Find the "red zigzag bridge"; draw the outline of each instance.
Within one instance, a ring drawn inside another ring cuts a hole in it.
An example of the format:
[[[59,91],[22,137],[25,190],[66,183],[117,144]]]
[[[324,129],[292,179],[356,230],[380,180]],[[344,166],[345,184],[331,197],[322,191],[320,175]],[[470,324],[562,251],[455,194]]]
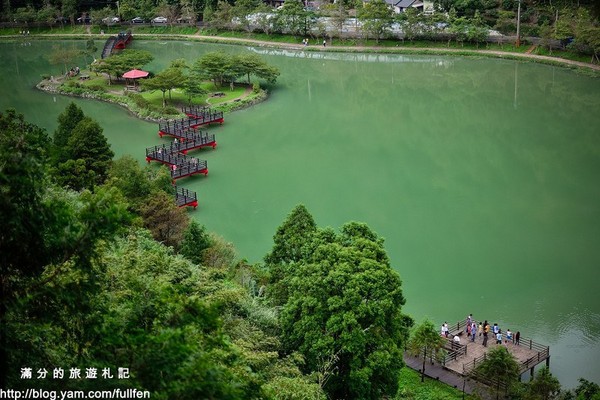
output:
[[[175,190],[175,200],[178,207],[190,206],[196,208],[198,204],[196,192],[175,185],[175,180],[197,174],[208,175],[207,161],[187,156],[188,151],[199,149],[203,147],[210,147],[214,149],[217,145],[214,134],[198,130],[199,126],[224,122],[223,112],[214,111],[207,107],[193,106],[181,109],[189,117],[178,120],[159,123],[159,136],[162,137],[166,135],[174,138],[174,143],[164,144],[146,148],[146,162],[157,161],[169,166],[171,176]]]

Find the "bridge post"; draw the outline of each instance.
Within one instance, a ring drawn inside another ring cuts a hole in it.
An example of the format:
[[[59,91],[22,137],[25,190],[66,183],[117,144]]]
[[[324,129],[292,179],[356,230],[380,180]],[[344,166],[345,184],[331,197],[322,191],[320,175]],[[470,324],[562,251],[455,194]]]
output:
[[[548,351],[548,356],[546,360],[546,367],[549,368],[550,364],[550,356]]]
[[[532,368],[531,366],[530,373],[530,381],[533,381],[534,377],[534,370],[535,366],[533,366]]]

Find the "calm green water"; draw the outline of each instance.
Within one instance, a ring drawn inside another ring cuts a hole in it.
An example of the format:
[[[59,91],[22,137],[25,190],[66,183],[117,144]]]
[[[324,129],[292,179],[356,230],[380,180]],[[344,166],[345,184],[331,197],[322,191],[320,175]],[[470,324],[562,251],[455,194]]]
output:
[[[597,270],[600,264],[600,81],[554,67],[500,60],[441,57],[311,54],[200,44],[136,41],[133,47],[151,50],[157,58],[148,68],[158,71],[174,58],[194,59],[205,52],[220,49],[227,52],[257,51],[283,72],[268,102],[227,116],[224,126],[211,128],[217,135],[218,149],[196,153],[209,161],[210,176],[190,178],[180,183],[198,192],[201,204],[194,217],[235,244],[241,256],[258,262],[269,249],[274,231],[294,205],[304,202],[320,225],[337,227],[349,220],[364,221],[386,239],[387,250],[402,279],[407,300],[406,310],[419,320],[426,315],[437,323],[455,321],[472,312],[476,319],[487,319],[551,346],[551,368],[566,386],[573,387],[580,376],[600,383],[600,299]],[[19,42],[0,44],[2,92],[0,108],[12,106],[25,113],[28,119],[53,131],[57,116],[71,99],[40,93],[32,88],[41,75],[51,70],[44,56],[53,43],[43,42],[24,46]],[[76,99],[86,113],[100,121],[117,155],[132,154],[143,161],[144,147],[160,142],[155,125],[134,119],[118,106]],[[84,43],[67,43],[83,48]]]

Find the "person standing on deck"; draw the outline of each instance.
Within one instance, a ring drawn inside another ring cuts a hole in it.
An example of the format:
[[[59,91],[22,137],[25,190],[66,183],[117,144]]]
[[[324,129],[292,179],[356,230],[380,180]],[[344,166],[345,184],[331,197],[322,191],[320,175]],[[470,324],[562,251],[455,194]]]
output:
[[[473,321],[472,314],[469,314],[466,320],[466,331],[469,335],[470,337],[470,331],[471,325]]]
[[[516,335],[515,336],[515,342],[513,342],[517,345],[520,345],[520,331],[517,331]]]
[[[509,343],[509,342],[513,343],[512,342],[513,336],[512,338],[512,333],[509,328],[508,330],[507,328],[505,343]]]
[[[499,325],[498,327],[497,323],[494,323],[494,325],[492,329],[492,332],[495,334],[493,335],[497,335],[500,330]]]
[[[476,337],[477,329],[477,325],[475,321],[473,321],[471,327],[471,341],[474,342]]]
[[[478,331],[478,336],[481,337],[483,332],[483,325],[480,321],[478,328],[477,333]]]
[[[502,344],[502,333],[500,329],[496,335],[496,344]]]

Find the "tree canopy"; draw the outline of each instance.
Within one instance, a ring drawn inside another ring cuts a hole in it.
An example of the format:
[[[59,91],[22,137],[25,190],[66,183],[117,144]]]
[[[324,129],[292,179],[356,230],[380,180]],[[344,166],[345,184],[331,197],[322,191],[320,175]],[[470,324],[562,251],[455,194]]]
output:
[[[379,399],[382,395],[395,393],[397,386],[397,373],[403,365],[402,350],[412,320],[400,312],[404,301],[399,277],[391,268],[383,246],[383,240],[363,224],[352,222],[344,225],[338,235],[329,229],[317,230],[312,217],[303,206],[297,206],[276,233],[273,251],[265,258],[274,270],[280,267],[283,276],[272,276],[272,282],[288,288],[285,294],[277,293],[277,302],[283,302],[280,320],[284,345],[288,352],[298,350],[306,359],[305,370],[318,372],[320,385],[334,398],[368,398]]]

